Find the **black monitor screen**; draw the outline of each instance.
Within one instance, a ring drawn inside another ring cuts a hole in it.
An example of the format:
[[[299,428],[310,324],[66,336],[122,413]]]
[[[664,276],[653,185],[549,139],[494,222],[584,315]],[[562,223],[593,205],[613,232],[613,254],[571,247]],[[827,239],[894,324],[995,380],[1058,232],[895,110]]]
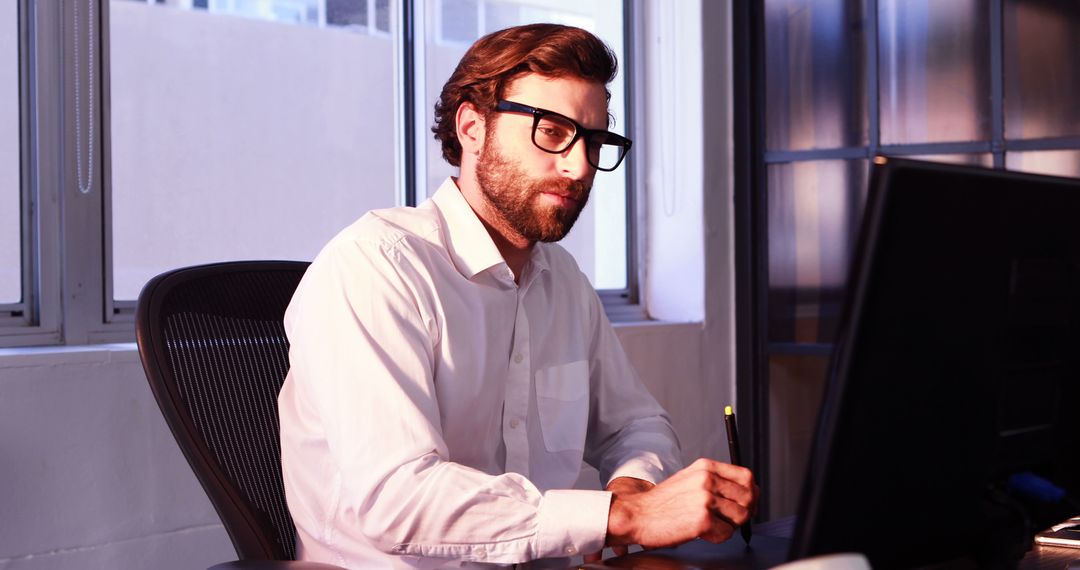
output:
[[[845,307],[834,350],[791,552],[793,558],[838,551],[864,552],[875,568],[922,566],[947,561],[972,561],[979,567],[1020,557],[1029,544],[1031,530],[1061,514],[1069,503],[1052,499],[1059,488],[1076,494],[1078,475],[1078,377],[1080,286],[1080,181],[978,168],[879,158],[872,171],[870,192],[849,281]],[[1028,487],[1015,485],[1021,472],[1052,483],[1050,498],[1033,498]]]

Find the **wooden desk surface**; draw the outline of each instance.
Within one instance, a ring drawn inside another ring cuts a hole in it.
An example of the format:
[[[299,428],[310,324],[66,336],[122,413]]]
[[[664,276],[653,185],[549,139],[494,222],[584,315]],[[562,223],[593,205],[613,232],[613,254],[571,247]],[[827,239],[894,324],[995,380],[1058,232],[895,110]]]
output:
[[[1019,566],[1023,570],[1041,570],[1045,569],[1064,570],[1071,561],[1080,560],[1080,549],[1051,546],[1036,545],[1025,555]]]
[[[606,560],[601,563],[585,565],[579,568],[594,570],[617,568],[632,568],[640,570],[757,570],[770,568],[786,562],[787,551],[794,526],[793,516],[773,522],[754,525],[754,533],[750,545],[746,546],[738,534],[726,542],[716,545],[701,540],[693,541],[675,548],[635,553]],[[1041,570],[1045,569],[1064,570],[1069,562],[1080,559],[1080,549],[1035,545],[1018,565],[1021,570]]]

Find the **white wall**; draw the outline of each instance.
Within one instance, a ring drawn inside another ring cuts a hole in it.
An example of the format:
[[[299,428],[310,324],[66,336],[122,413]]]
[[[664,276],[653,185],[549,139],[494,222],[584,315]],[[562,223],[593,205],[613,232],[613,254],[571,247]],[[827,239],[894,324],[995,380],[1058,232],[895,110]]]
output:
[[[151,568],[164,570],[200,568],[235,557],[232,548],[209,504],[171,438],[149,390],[132,346],[121,345],[71,349],[0,350],[0,570],[132,569]],[[701,455],[727,459],[720,420],[723,406],[734,401],[733,273],[731,260],[730,111],[728,2],[693,0],[646,2],[649,49],[674,49],[685,69],[675,76],[691,87],[673,90],[685,96],[680,124],[698,132],[699,146],[697,171],[650,188],[650,196],[677,196],[676,208],[655,216],[656,204],[649,200],[646,295],[651,309],[666,322],[618,326],[619,337],[642,378],[673,417],[687,461]],[[701,111],[703,93],[710,94],[709,111]],[[651,60],[650,67],[672,61],[662,57]],[[696,80],[693,68],[709,70]],[[649,164],[661,154],[650,150]]]
[[[136,354],[132,347],[98,347],[83,349],[0,350],[0,542],[0,569],[13,570],[200,568],[230,558],[232,550],[217,517],[171,437],[149,389]]]

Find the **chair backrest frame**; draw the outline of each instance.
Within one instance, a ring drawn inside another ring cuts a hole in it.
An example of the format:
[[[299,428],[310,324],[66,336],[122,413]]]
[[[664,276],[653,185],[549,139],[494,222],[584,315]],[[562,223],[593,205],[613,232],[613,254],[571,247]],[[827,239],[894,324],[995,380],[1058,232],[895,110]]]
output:
[[[295,537],[276,529],[285,546],[269,537],[267,529],[277,527],[247,499],[244,493],[227,474],[195,422],[178,386],[167,344],[163,309],[177,290],[198,280],[226,274],[252,273],[256,274],[279,273],[295,274],[297,284],[310,263],[293,261],[247,261],[210,264],[174,270],[156,277],[147,283],[139,297],[136,312],[136,336],[141,361],[149,383],[161,411],[180,448],[222,521],[241,560],[289,560],[295,552]],[[292,290],[277,292],[279,297],[285,293],[291,298]],[[273,308],[283,315],[284,306]],[[287,526],[292,529],[292,520],[288,517]]]

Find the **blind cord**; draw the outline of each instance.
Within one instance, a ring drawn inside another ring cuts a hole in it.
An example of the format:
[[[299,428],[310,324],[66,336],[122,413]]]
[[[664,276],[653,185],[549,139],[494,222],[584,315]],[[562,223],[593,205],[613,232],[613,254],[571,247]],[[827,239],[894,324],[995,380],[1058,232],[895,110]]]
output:
[[[88,194],[93,187],[94,113],[94,27],[93,0],[87,0],[88,14],[88,125],[86,180],[84,185],[82,154],[82,128],[80,95],[81,91],[80,77],[81,73],[80,66],[81,61],[79,45],[79,19],[78,0],[74,4],[74,48],[75,62],[74,66],[75,84],[75,117],[77,173],[77,182],[79,191],[83,194]]]

